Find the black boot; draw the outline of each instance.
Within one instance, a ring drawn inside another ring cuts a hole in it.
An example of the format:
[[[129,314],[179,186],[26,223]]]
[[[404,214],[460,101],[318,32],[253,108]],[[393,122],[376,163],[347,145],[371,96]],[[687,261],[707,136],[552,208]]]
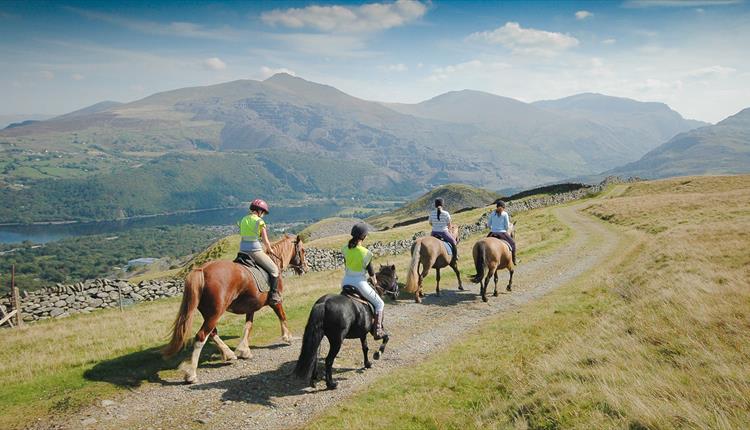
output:
[[[270,289],[269,296],[269,304],[274,305],[282,302],[282,299],[281,295],[278,291],[278,284],[279,278],[271,276],[269,278],[269,285]]]
[[[383,322],[383,312],[381,311],[380,313],[376,314],[374,323],[373,324],[371,333],[376,341],[382,339],[385,334],[382,324]]]
[[[452,266],[455,264],[458,258],[458,253],[457,246],[452,244],[451,245],[452,253],[452,257],[450,262],[449,265]]]

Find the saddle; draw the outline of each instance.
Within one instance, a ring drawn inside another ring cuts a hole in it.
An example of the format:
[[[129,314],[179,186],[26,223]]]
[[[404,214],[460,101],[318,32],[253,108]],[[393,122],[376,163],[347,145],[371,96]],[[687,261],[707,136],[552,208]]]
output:
[[[431,235],[431,236],[440,240],[443,244],[449,256],[452,256],[453,252],[452,251],[452,245],[442,237],[441,236]]]
[[[513,248],[512,247],[508,241],[502,238],[496,236],[491,233],[488,236],[488,237],[493,238],[500,241],[508,247],[508,249],[512,251]]]
[[[254,279],[256,287],[258,288],[259,292],[263,293],[269,290],[270,286],[270,275],[256,263],[251,254],[239,252],[233,262],[242,266],[250,272]]]
[[[368,306],[371,311],[374,316],[375,312],[374,306],[357,291],[356,288],[350,285],[344,285],[340,294],[343,295],[356,302],[362,303]]]

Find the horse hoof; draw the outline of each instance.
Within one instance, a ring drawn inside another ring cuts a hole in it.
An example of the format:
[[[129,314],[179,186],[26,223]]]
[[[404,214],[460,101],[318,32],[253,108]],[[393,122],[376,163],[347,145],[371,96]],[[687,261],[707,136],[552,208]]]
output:
[[[510,291],[512,290],[512,286],[510,285],[509,284],[506,288],[506,291]]]
[[[327,389],[331,390],[335,390],[336,389],[338,384],[336,382],[332,382],[328,383],[327,381],[326,385]]]
[[[486,296],[482,296],[483,303],[484,302],[488,302],[488,300]]]
[[[375,360],[379,360],[380,359],[380,355],[381,355],[380,351],[376,351],[373,356],[373,357]]]
[[[372,363],[368,361],[368,362],[365,363],[364,366],[366,369],[370,369],[372,367]]]
[[[238,359],[251,359],[253,356],[250,350],[248,349],[249,350],[244,350],[236,351],[236,355]]]
[[[188,384],[193,384],[197,382],[197,376],[195,375],[186,375],[184,379],[185,383]]]
[[[494,297],[498,297],[498,295],[499,295],[497,291],[494,291],[493,295]]]
[[[464,291],[465,289],[461,286],[458,287],[459,291]]]
[[[282,342],[286,343],[288,345],[292,345],[292,338],[290,337],[282,337]]]

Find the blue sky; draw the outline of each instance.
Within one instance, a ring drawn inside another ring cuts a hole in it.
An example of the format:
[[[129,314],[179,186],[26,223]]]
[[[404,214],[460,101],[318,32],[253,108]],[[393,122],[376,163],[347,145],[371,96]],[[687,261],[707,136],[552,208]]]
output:
[[[419,102],[447,91],[470,88],[528,101],[561,97],[587,91],[651,101],[664,101],[686,117],[715,122],[750,105],[750,8],[745,0],[672,0],[597,2],[469,2],[399,0],[382,2],[148,2],[0,1],[0,114],[32,113],[51,114],[63,113],[104,100],[131,101],[159,91],[240,79],[263,79],[281,70],[307,79],[329,84],[358,97],[380,101]]]

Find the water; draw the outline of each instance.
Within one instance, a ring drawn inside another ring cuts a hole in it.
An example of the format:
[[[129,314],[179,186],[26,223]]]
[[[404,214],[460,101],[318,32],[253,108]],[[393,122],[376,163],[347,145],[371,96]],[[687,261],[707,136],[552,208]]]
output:
[[[0,243],[19,243],[25,241],[30,241],[36,243],[45,243],[69,237],[99,234],[115,234],[136,228],[191,224],[198,225],[214,226],[233,225],[247,213],[247,208],[231,208],[151,217],[116,221],[102,222],[48,225],[0,226]],[[271,213],[264,218],[268,224],[282,223],[312,222],[334,215],[343,208],[335,203],[317,203],[300,207],[282,206],[274,206]]]

